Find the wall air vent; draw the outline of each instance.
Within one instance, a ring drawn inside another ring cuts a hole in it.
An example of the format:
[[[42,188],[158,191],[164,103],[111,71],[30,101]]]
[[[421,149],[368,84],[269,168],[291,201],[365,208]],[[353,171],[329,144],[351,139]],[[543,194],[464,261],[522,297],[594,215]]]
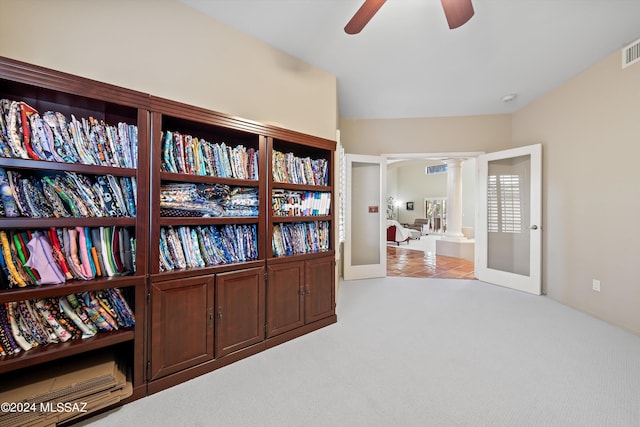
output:
[[[623,69],[635,63],[640,61],[640,39],[628,45],[622,49],[622,67]]]

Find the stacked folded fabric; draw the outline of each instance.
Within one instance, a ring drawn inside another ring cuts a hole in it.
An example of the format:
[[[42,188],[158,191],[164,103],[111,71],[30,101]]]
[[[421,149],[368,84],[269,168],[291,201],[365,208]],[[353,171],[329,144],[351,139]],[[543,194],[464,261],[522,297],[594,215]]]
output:
[[[137,126],[120,122],[116,125],[108,125],[91,117],[78,120],[73,114],[70,121],[60,112],[47,111],[42,116],[33,108],[24,102],[1,99],[0,104],[0,156],[28,159],[130,168],[136,168],[138,156],[138,133]]]
[[[160,200],[161,216],[186,216],[209,217],[219,217],[224,215],[224,209],[220,204],[220,200],[214,197],[215,191],[198,191],[202,188],[212,187],[212,190],[216,187],[186,183],[163,184],[160,190]],[[228,186],[221,185],[220,187],[226,187],[228,192]]]
[[[173,183],[161,185],[160,200],[161,216],[168,217],[182,216],[189,217],[258,216],[258,193],[256,188],[231,187],[227,185],[219,184],[212,185],[206,184]]]
[[[295,156],[293,153],[282,153],[273,149],[272,158],[272,166],[273,180],[276,182],[297,184],[310,185],[328,185],[328,163],[326,159],[312,159],[308,157],[303,158]]]
[[[54,228],[46,230],[0,230],[0,288],[23,287],[30,285],[59,284],[71,279],[90,280],[94,278],[128,274],[135,272],[135,237],[128,228],[113,226],[92,228],[86,227]]]
[[[26,351],[39,346],[67,341],[73,339],[84,339],[89,338],[102,331],[111,331],[135,326],[135,316],[118,288],[62,296],[64,297],[20,301],[0,304],[0,356],[8,355]]]
[[[231,191],[229,196],[222,200],[222,205],[225,207],[225,216],[258,216],[258,209],[259,201],[257,188],[248,188],[234,187]]]
[[[66,217],[134,217],[136,213],[137,193],[135,177],[115,177],[111,175],[88,176],[72,172],[56,173],[46,172],[30,174],[0,168],[0,188],[2,211],[5,217],[16,217],[21,216],[35,218]]]
[[[258,150],[240,145],[235,147],[227,146],[224,142],[220,144],[208,142],[199,138],[177,132],[165,131],[162,136],[162,160],[161,169],[166,172],[253,180],[258,180]]]
[[[281,256],[320,252],[329,250],[330,223],[326,221],[317,221],[313,222],[293,223],[285,223],[275,224],[273,230],[272,248],[274,256]]]
[[[168,271],[187,268],[200,268],[211,266],[255,260],[258,256],[257,239],[257,225],[234,225],[229,224],[222,226],[174,227],[163,227],[160,231],[160,271]]]

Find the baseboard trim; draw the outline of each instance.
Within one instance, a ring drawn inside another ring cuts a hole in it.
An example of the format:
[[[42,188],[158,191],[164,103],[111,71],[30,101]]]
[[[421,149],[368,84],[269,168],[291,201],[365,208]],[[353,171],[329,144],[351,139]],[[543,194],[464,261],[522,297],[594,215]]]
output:
[[[296,338],[327,326],[337,322],[337,315],[333,313],[333,315],[290,331],[284,333],[267,339],[266,342],[266,347],[271,348],[278,345]]]

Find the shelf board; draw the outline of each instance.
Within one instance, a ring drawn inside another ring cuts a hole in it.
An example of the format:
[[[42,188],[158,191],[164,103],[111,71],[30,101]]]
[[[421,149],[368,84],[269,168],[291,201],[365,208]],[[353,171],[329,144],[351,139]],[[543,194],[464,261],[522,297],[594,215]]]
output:
[[[236,224],[256,224],[259,222],[259,218],[255,216],[248,217],[161,217],[159,221],[160,226],[173,226],[196,225],[204,225],[202,226],[211,225]]]
[[[216,184],[224,184],[234,186],[257,187],[259,186],[259,180],[253,180],[217,177],[189,174],[172,173],[166,172],[161,172],[160,177],[161,181],[169,181],[195,183]]]
[[[133,340],[134,338],[134,329],[121,330],[106,332],[100,332],[91,338],[70,340],[64,343],[58,343],[41,346],[12,355],[0,357],[0,374],[25,367],[58,359],[89,351],[98,349]]]
[[[23,287],[4,290],[0,290],[0,303],[62,296],[89,291],[94,291],[109,288],[119,288],[140,285],[144,285],[146,280],[146,276],[113,276],[111,277],[99,278],[87,281],[75,280],[60,284]]]
[[[215,266],[200,268],[191,268],[169,271],[150,275],[152,280],[154,282],[197,276],[204,276],[228,271],[245,269],[250,268],[264,266],[264,260],[256,260],[254,261],[249,261],[240,263],[222,264]]]
[[[47,161],[27,159],[11,158],[0,157],[0,166],[13,168],[17,168],[31,170],[40,170],[65,172],[65,171],[82,173],[94,175],[107,175],[136,177],[137,173],[137,169],[90,165]]]
[[[104,217],[78,218],[74,217],[68,218],[38,218],[17,217],[13,218],[0,218],[0,227],[5,228],[20,228],[39,229],[53,227],[59,228],[64,227],[100,227],[109,226],[132,227],[136,225],[136,218],[132,217]]]
[[[270,264],[283,263],[287,262],[304,260],[324,257],[327,256],[334,256],[334,249],[330,249],[332,250],[315,252],[310,253],[293,255],[273,257],[266,260]]]
[[[273,224],[279,223],[302,222],[325,221],[330,221],[334,218],[330,215],[322,215],[324,216],[316,215],[317,216],[310,215],[305,216],[274,216],[270,219]]]
[[[288,183],[274,182],[271,185],[271,189],[299,190],[302,191],[327,192],[332,192],[332,186],[309,185]]]

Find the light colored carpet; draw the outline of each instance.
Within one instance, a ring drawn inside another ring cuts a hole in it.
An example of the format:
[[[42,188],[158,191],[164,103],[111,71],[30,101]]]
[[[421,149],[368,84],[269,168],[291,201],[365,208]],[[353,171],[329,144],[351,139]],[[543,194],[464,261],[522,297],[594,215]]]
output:
[[[552,300],[469,280],[386,278],[341,283],[338,310],[338,323],[157,394],[144,398],[82,424],[93,426],[351,426],[630,426],[640,426],[640,338]]]

